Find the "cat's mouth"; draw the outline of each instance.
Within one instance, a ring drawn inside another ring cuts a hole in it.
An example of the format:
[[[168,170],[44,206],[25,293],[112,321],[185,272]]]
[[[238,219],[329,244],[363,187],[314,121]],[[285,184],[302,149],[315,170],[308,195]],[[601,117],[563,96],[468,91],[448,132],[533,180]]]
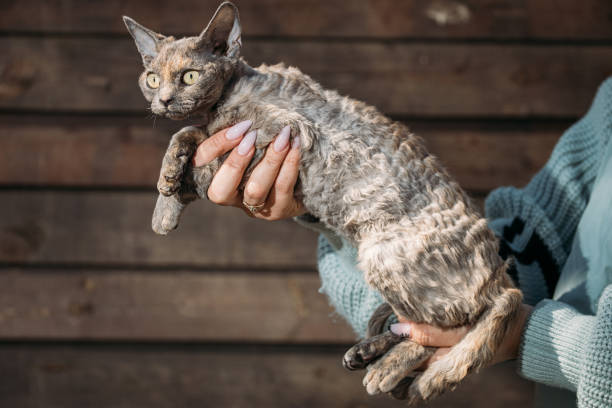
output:
[[[154,114],[174,120],[180,120],[188,118],[191,115],[195,113],[194,107],[192,104],[184,103],[175,103],[177,102],[165,106],[159,103],[155,103],[150,106]]]
[[[169,110],[168,109],[162,114],[165,116],[170,119],[174,120],[178,120],[185,119],[189,114],[184,112]]]
[[[166,117],[173,120],[178,120],[183,119],[188,116],[187,115],[187,114],[179,112],[177,112],[167,111],[165,114]]]
[[[185,103],[176,104],[167,106],[164,113],[167,118],[174,120],[180,120],[188,118],[191,115],[195,113],[194,105]]]

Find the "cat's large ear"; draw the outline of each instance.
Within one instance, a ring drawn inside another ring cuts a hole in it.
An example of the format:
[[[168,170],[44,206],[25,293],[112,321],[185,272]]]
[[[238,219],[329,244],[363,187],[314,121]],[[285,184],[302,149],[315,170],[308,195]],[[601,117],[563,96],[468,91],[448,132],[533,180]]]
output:
[[[149,63],[154,59],[158,52],[158,45],[165,37],[141,25],[129,17],[123,15],[123,20],[129,32],[134,39],[138,50],[142,57],[145,64]]]
[[[208,25],[200,35],[197,44],[197,48],[204,48],[214,54],[222,56],[235,57],[239,55],[241,45],[241,27],[237,8],[232,2],[224,2],[218,8]]]

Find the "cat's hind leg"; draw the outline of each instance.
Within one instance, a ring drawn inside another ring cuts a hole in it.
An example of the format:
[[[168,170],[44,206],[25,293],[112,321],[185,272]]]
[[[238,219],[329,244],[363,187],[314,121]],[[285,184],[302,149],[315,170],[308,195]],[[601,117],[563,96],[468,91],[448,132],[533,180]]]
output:
[[[202,128],[191,126],[183,128],[173,135],[170,142],[163,159],[157,186],[159,193],[168,197],[178,192],[187,168],[190,164],[192,157],[196,150],[198,145],[206,138],[206,134]]]
[[[345,354],[343,358],[343,366],[347,369],[352,370],[363,369],[371,362],[388,351],[392,347],[404,340],[401,336],[395,334],[388,330],[387,332],[368,338],[350,348]]]
[[[395,335],[386,328],[386,324],[393,311],[390,305],[386,303],[382,303],[373,313],[368,323],[366,338],[349,349],[345,354],[343,358],[343,363],[344,367],[350,370],[362,369],[375,359],[386,353],[392,347],[396,344],[404,340],[401,336]]]
[[[389,304],[384,303],[375,311],[369,321],[368,330],[369,337],[354,346],[345,353],[343,360],[344,367],[350,370],[362,369],[367,366],[368,372],[364,378],[363,383],[369,394],[375,394],[382,392],[388,392],[397,399],[404,399],[408,395],[408,391],[412,378],[407,376],[424,361],[432,355],[435,349],[422,346],[404,337],[395,334],[388,330],[378,335],[386,326],[386,322],[393,311]]]
[[[363,384],[370,395],[374,395],[383,392],[391,392],[418,367],[434,353],[435,348],[431,347],[425,347],[415,342],[406,339],[394,346],[385,354],[373,363],[368,366],[368,371],[363,380]]]

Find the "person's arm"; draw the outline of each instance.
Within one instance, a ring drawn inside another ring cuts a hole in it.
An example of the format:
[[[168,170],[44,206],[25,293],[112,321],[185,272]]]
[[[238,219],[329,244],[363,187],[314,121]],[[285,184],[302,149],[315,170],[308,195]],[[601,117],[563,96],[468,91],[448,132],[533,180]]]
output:
[[[552,296],[563,265],[570,251],[575,231],[589,198],[612,122],[612,78],[602,84],[588,113],[584,117],[565,132],[555,147],[547,163],[524,188],[504,187],[494,190],[485,201],[485,211],[490,227],[500,239],[500,252],[503,257],[514,256],[516,263],[512,277],[524,293],[525,302],[534,305],[541,300]]]
[[[570,390],[576,392],[583,381],[592,381],[593,373],[602,370],[601,363],[608,362],[608,369],[612,368],[612,308],[612,285],[600,300],[600,307],[596,316],[582,315],[572,307],[562,302],[545,300],[538,304],[525,326],[518,356],[519,362],[519,372],[526,378],[537,382]],[[601,380],[608,383],[608,391],[611,383],[612,371],[608,375],[598,374]],[[606,334],[607,338],[601,338],[602,334]]]

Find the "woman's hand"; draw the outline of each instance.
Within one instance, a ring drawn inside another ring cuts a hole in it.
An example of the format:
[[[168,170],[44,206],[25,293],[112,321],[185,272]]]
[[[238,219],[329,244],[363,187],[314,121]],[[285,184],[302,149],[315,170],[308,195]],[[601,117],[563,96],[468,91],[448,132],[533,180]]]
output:
[[[231,150],[232,151],[216,173],[207,192],[209,200],[216,204],[241,208],[251,217],[269,220],[277,220],[300,215],[306,212],[302,204],[294,198],[294,188],[298,177],[300,157],[300,141],[297,135],[290,142],[290,127],[285,127],[268,147],[263,158],[253,170],[245,185],[244,196],[238,188],[245,171],[255,152],[256,131],[247,132],[251,125],[252,121],[245,121],[216,133],[199,145],[193,159],[194,166],[202,166]],[[243,203],[259,208],[257,212],[251,212]]]
[[[418,370],[424,370],[431,364],[436,361],[449,352],[450,348],[456,344],[466,335],[470,328],[466,326],[453,329],[442,329],[425,324],[418,324],[399,317],[400,322],[391,326],[391,331],[399,335],[407,336],[414,341],[425,346],[439,347],[436,351]],[[490,365],[517,358],[521,339],[525,324],[533,308],[527,304],[522,304],[517,315],[512,321],[504,339]]]

